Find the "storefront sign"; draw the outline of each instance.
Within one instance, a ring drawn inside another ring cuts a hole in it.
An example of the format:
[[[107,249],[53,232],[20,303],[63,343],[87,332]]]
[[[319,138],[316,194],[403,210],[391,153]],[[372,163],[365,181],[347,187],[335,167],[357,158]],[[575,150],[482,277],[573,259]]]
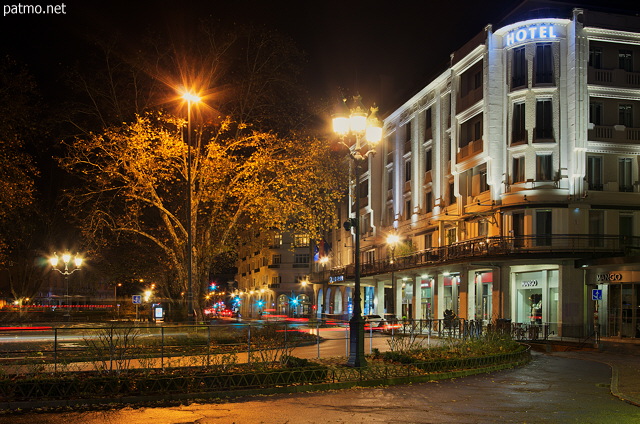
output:
[[[329,283],[333,283],[341,281],[344,281],[344,276],[342,275],[338,275],[340,276],[330,277],[329,279]]]
[[[531,280],[527,281],[522,281],[521,285],[523,288],[536,287],[538,286],[538,281],[536,280]]]
[[[539,24],[518,28],[511,31],[506,35],[506,46],[510,46],[514,44],[528,41],[554,39],[557,38],[555,27],[551,24]]]
[[[613,282],[620,282],[622,279],[622,274],[618,272],[610,272],[612,273],[608,273],[596,274],[596,279],[598,283]]]
[[[640,281],[640,271],[605,271],[601,269],[592,271],[587,275],[586,284],[612,284],[631,283]]]

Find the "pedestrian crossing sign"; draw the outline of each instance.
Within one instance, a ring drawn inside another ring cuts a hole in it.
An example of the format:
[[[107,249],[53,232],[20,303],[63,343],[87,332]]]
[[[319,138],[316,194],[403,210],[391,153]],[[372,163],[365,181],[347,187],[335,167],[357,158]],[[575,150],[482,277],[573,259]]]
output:
[[[135,304],[141,304],[142,302],[142,296],[140,295],[133,295],[132,298],[132,303]]]

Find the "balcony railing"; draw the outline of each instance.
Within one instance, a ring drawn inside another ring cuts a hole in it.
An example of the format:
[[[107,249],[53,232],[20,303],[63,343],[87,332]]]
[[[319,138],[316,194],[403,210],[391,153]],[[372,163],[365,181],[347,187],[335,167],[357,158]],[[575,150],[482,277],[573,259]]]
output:
[[[627,128],[623,126],[608,126],[594,126],[593,129],[588,130],[588,136],[589,140],[597,141],[618,142],[635,142],[640,141],[640,128]]]
[[[366,276],[389,273],[395,271],[441,264],[459,262],[470,259],[495,258],[519,256],[544,257],[575,257],[610,256],[621,255],[632,249],[640,249],[640,237],[597,235],[541,235],[479,238],[456,243],[449,245],[425,250],[397,258],[392,263],[387,259],[361,264],[361,275]],[[346,279],[353,278],[355,271],[354,265],[348,265],[343,267],[335,268],[330,271],[330,276],[342,276]]]
[[[640,87],[640,73],[636,72],[628,72],[622,69],[604,70],[606,69],[596,69],[592,67],[588,67],[588,83],[608,86],[625,87]]]

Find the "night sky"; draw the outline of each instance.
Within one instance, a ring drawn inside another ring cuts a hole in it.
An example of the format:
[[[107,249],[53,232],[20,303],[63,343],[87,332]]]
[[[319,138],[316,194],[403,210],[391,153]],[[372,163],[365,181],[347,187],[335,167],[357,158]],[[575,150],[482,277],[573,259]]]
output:
[[[241,23],[266,23],[291,36],[308,56],[309,61],[306,79],[311,95],[323,97],[334,97],[339,87],[360,92],[380,104],[381,86],[390,87],[397,98],[388,100],[387,110],[398,106],[398,100],[406,100],[446,67],[450,54],[483,29],[489,23],[497,25],[520,0],[478,0],[438,1],[433,0],[361,1],[242,1],[187,1],[92,1],[52,1],[47,4],[65,4],[65,15],[5,15],[0,22],[1,52],[17,58],[28,65],[43,90],[57,83],[55,74],[85,54],[86,44],[104,34],[116,32],[124,35],[134,48],[139,37],[150,29],[178,37],[199,19],[205,17]],[[629,9],[639,9],[636,1],[592,1],[578,3]]]

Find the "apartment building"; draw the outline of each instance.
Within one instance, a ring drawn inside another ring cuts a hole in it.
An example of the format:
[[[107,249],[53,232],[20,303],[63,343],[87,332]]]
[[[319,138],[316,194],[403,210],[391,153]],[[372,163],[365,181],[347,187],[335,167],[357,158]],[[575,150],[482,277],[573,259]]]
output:
[[[312,303],[313,288],[308,284],[312,261],[311,240],[309,236],[286,233],[271,233],[267,234],[255,234],[239,248],[238,273],[235,279],[231,301],[232,307],[245,317],[254,318],[266,318],[270,316],[289,317],[308,317],[312,312],[314,307]]]
[[[384,120],[384,140],[369,161],[351,194],[360,196],[360,211],[347,204],[343,213],[360,217],[363,313],[439,319],[448,308],[462,318],[490,323],[502,318],[525,324],[545,324],[545,331],[568,337],[586,337],[598,328],[602,336],[640,338],[640,60],[640,17],[576,9],[516,14],[496,29],[491,25],[451,55],[450,66]],[[341,230],[328,235],[334,247],[326,263],[313,265],[315,311],[350,316],[354,274],[352,233]],[[387,241],[390,234],[399,236],[400,242],[392,245]]]

